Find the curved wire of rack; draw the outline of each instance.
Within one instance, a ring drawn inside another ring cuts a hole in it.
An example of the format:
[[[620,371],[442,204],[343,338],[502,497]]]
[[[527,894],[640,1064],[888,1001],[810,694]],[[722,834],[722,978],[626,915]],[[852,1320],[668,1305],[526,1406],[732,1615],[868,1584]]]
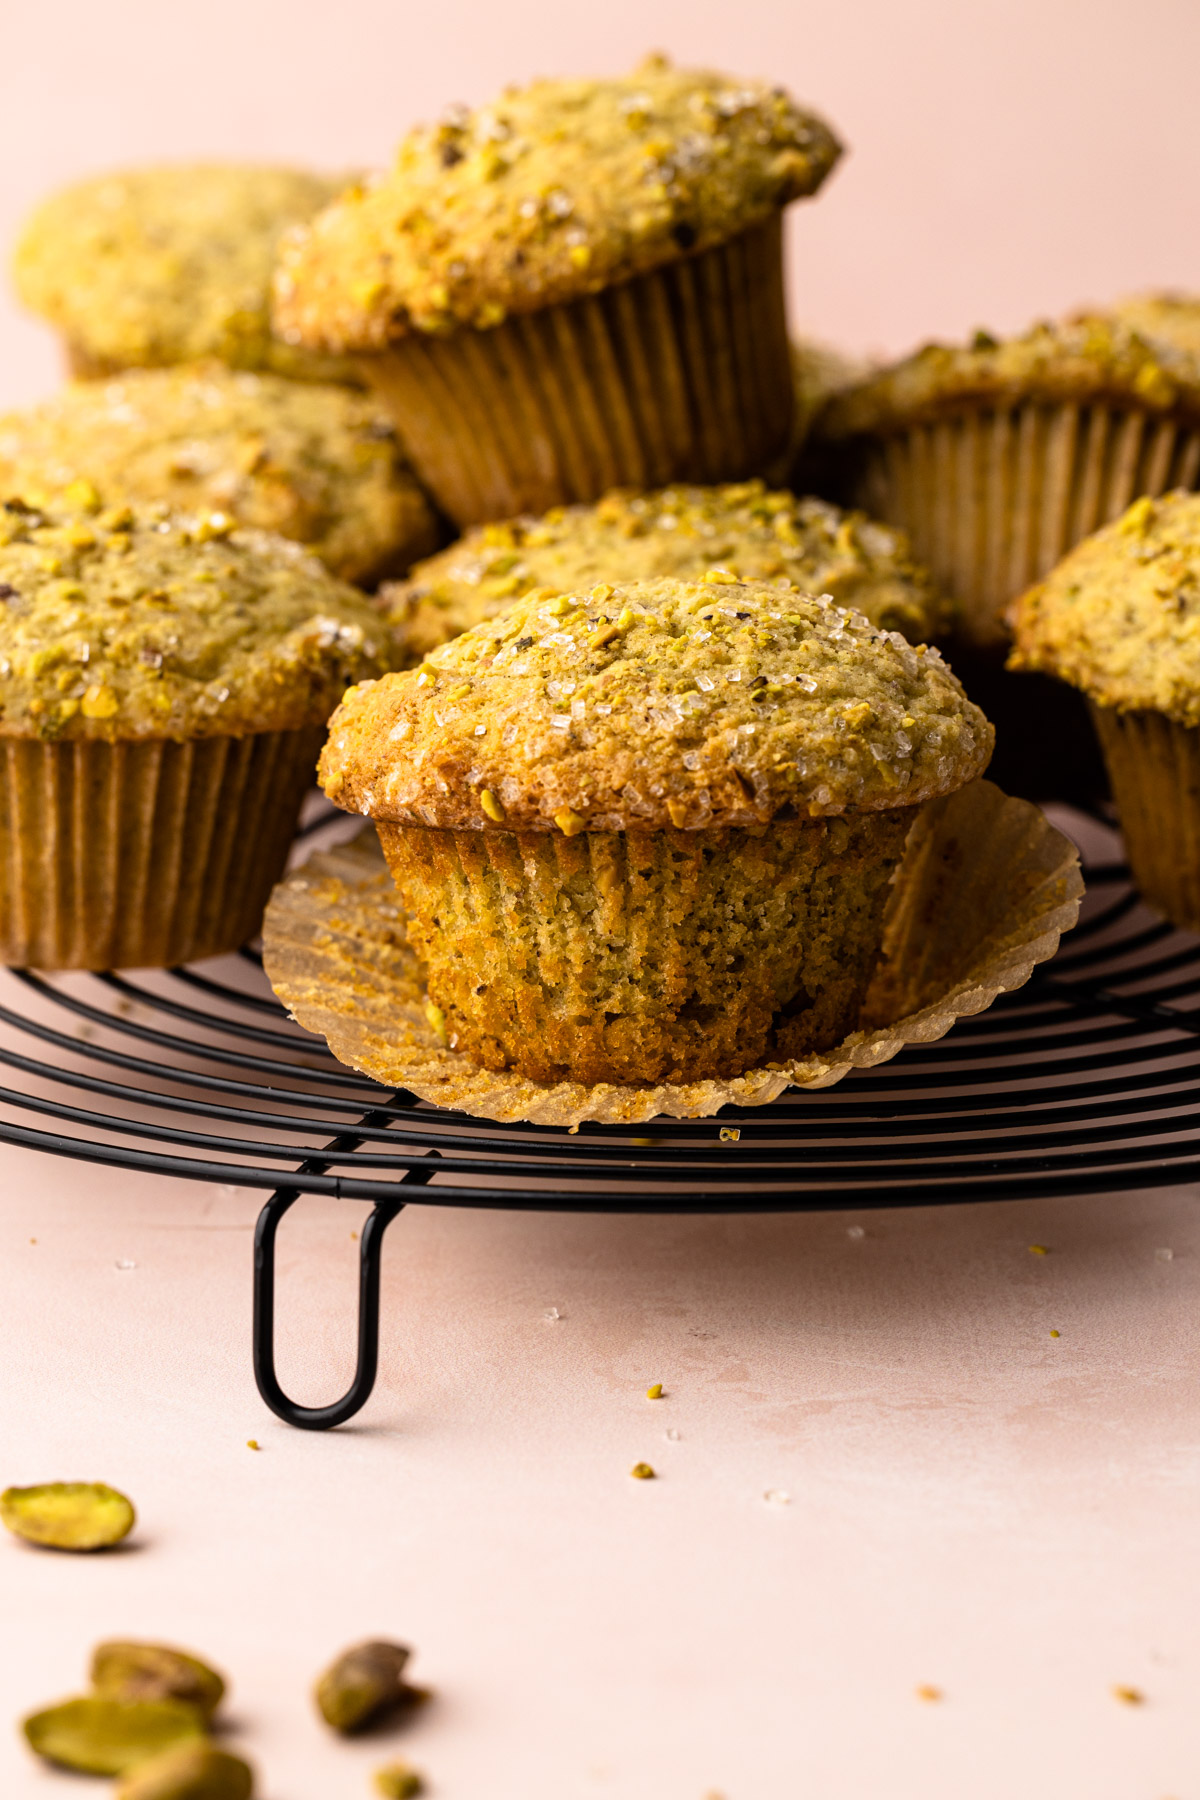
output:
[[[380,1087],[336,1062],[322,1042],[293,1024],[271,993],[254,950],[201,967],[130,975],[48,976],[20,969],[0,978],[0,1141],[122,1168],[269,1191],[256,1244],[256,1369],[266,1402],[292,1423],[324,1427],[352,1415],[370,1391],[377,1356],[379,1260],[383,1231],[410,1197],[430,1204],[635,1211],[806,1210],[1098,1192],[1200,1179],[1200,941],[1153,916],[1139,901],[1121,864],[1101,861],[1089,868],[1082,922],[1029,984],[934,1044],[915,1047],[824,1092],[790,1091],[766,1108],[727,1108],[714,1120],[656,1120],[649,1127],[492,1125]],[[374,1203],[360,1246],[359,1368],[351,1391],[331,1408],[298,1408],[281,1391],[273,1368],[274,1242],[281,1217],[302,1193]]]

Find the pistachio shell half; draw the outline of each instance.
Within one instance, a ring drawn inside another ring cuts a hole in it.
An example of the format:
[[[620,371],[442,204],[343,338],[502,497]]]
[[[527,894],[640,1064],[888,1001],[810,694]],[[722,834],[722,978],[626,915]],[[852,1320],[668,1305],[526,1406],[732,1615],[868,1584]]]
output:
[[[387,1641],[367,1641],[342,1653],[319,1679],[315,1692],[317,1706],[327,1723],[341,1733],[353,1733],[401,1703],[405,1696],[402,1674],[410,1654],[407,1648]]]
[[[135,1508],[125,1495],[102,1483],[58,1482],[27,1487],[10,1487],[0,1495],[0,1520],[9,1530],[28,1541],[47,1547],[72,1551],[92,1551],[112,1546],[126,1537],[135,1523]]]
[[[146,1642],[115,1640],[100,1643],[93,1652],[90,1673],[93,1690],[102,1697],[123,1700],[175,1698],[192,1704],[207,1718],[211,1718],[226,1691],[226,1683],[220,1674],[195,1656],[169,1646]]]
[[[73,1698],[29,1716],[22,1725],[30,1746],[48,1761],[82,1772],[103,1775],[120,1775],[170,1748],[206,1737],[205,1721],[195,1707],[178,1700],[121,1701],[95,1696]]]
[[[138,1765],[118,1786],[113,1800],[250,1800],[254,1783],[251,1767],[240,1758],[207,1744],[194,1744],[175,1748]]]

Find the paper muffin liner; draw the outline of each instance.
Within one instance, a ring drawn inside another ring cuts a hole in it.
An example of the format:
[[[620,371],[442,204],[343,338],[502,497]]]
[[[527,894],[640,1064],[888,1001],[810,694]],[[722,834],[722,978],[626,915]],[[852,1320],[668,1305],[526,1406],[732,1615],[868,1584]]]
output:
[[[858,499],[873,514],[909,531],[915,552],[956,602],[956,631],[963,641],[978,648],[999,648],[1009,640],[1003,612],[1018,595],[1052,569],[1075,544],[1120,514],[1138,496],[1195,487],[1200,476],[1200,428],[1171,416],[1101,404],[1046,404],[1027,402],[1008,408],[976,408],[884,436],[865,447]]]
[[[1091,709],[1112,784],[1131,873],[1142,895],[1178,926],[1200,932],[1200,727],[1184,726],[1155,711],[1122,712],[1092,702]]]
[[[316,856],[276,887],[264,923],[264,961],[273,988],[299,1024],[324,1037],[338,1059],[383,1084],[484,1119],[575,1127],[587,1120],[631,1125],[662,1115],[691,1118],[711,1115],[727,1104],[766,1105],[789,1087],[826,1088],[856,1068],[878,1066],[909,1044],[937,1041],[959,1017],[984,1011],[1000,993],[1020,987],[1076,921],[1083,885],[1075,847],[1030,803],[1008,798],[988,782],[978,781],[924,809],[912,830],[889,905],[882,960],[867,996],[863,1026],[832,1050],[750,1072],[733,1080],[644,1086],[541,1084],[519,1077],[489,1073],[443,1045],[427,1018],[422,970],[406,939],[403,916],[373,830],[338,851]]]
[[[794,1055],[837,1042],[855,1025],[876,962],[890,885],[916,811],[908,807],[838,819],[787,821],[765,830],[652,828],[578,833],[434,829],[379,823],[379,839],[408,919],[409,942],[425,965],[429,998],[442,1010],[449,1043],[486,1068],[517,1071],[539,1081],[626,1082],[737,1074],[773,1055]]]
[[[649,489],[677,480],[713,484],[771,471],[790,451],[795,400],[783,289],[780,214],[726,242],[577,301],[516,315],[487,330],[464,328],[443,337],[414,333],[360,364],[394,419],[416,472],[441,507],[459,526],[596,498],[615,485]]]
[[[6,964],[55,969],[166,966],[234,950],[257,931],[270,890],[282,872],[324,735],[321,728],[182,741],[0,740],[0,957]]]

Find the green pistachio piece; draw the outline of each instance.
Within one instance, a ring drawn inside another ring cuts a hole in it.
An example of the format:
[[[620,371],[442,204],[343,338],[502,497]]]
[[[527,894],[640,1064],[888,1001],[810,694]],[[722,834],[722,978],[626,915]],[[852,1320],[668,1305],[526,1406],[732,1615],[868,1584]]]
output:
[[[117,1786],[114,1800],[250,1800],[254,1784],[251,1767],[240,1758],[207,1744],[189,1744],[170,1750],[141,1764]]]
[[[411,1653],[405,1647],[385,1641],[367,1641],[342,1653],[319,1679],[315,1692],[317,1706],[325,1720],[336,1730],[343,1733],[353,1733],[401,1703],[406,1693],[401,1675]]]
[[[171,1748],[206,1737],[205,1721],[194,1706],[175,1699],[120,1701],[93,1695],[68,1700],[27,1717],[22,1726],[30,1747],[50,1762],[89,1774],[120,1775]]]
[[[180,1650],[155,1643],[115,1640],[99,1644],[93,1652],[90,1675],[93,1690],[103,1697],[121,1700],[154,1699],[179,1699],[194,1705],[207,1719],[213,1715],[227,1688],[223,1676],[199,1659]]]
[[[393,1762],[377,1770],[372,1778],[375,1791],[386,1800],[413,1800],[424,1791],[424,1783],[420,1774],[408,1764],[401,1762]]]
[[[91,1551],[109,1547],[127,1537],[135,1522],[135,1509],[126,1496],[103,1483],[59,1482],[21,1488],[12,1486],[0,1494],[0,1519],[11,1532],[38,1545],[72,1551]]]

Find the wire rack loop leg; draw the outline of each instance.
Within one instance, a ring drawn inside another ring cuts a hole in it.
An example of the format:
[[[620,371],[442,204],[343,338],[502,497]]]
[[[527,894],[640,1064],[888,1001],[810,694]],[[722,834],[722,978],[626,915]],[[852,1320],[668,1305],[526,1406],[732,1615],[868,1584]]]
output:
[[[380,1280],[383,1237],[388,1226],[403,1208],[404,1202],[379,1201],[365,1220],[360,1240],[357,1362],[353,1382],[340,1399],[322,1407],[307,1407],[296,1403],[282,1389],[274,1365],[275,1269],[276,1238],[281,1221],[300,1196],[297,1192],[284,1189],[271,1196],[259,1215],[255,1237],[253,1342],[255,1375],[260,1394],[272,1411],[288,1424],[306,1430],[326,1430],[344,1423],[360,1410],[372,1392],[377,1375],[380,1323]]]

